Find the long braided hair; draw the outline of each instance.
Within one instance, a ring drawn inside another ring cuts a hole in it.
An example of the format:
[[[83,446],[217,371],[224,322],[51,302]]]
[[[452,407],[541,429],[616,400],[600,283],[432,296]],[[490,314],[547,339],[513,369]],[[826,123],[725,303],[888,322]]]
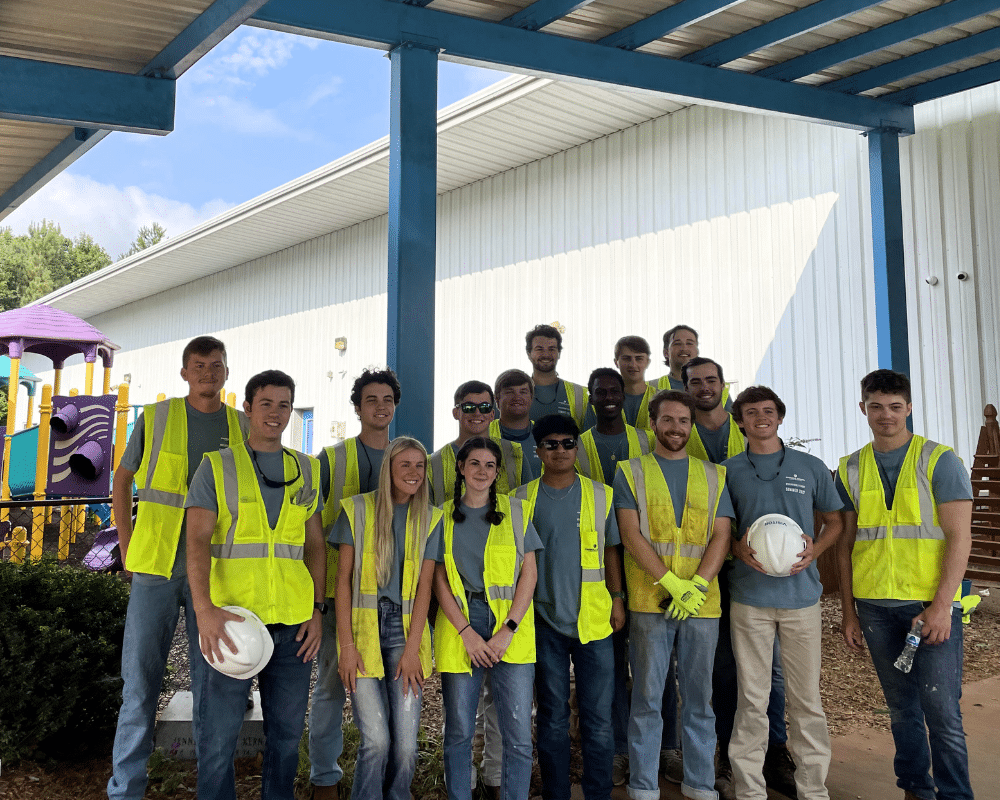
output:
[[[466,516],[461,510],[461,499],[464,480],[463,471],[464,465],[471,452],[478,449],[484,449],[489,451],[496,461],[498,475],[502,459],[502,454],[499,446],[491,438],[478,436],[471,438],[464,443],[456,455],[457,464],[453,494],[454,504],[452,515],[453,520],[460,523],[465,521]],[[505,515],[497,507],[497,481],[495,477],[489,491],[489,506],[484,518],[492,525],[499,525],[503,520]]]

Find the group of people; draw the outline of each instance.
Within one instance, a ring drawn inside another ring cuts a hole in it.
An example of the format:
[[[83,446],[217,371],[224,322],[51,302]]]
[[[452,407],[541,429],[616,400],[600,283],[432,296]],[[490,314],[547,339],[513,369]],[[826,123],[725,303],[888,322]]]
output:
[[[907,800],[972,799],[959,703],[962,660],[960,585],[969,553],[972,494],[968,473],[952,450],[909,432],[910,381],[899,373],[878,369],[862,379],[860,403],[874,440],[841,461],[835,477],[820,460],[781,442],[785,403],[768,387],[752,386],[730,398],[721,364],[699,355],[697,331],[681,324],[663,335],[667,376],[647,383],[651,349],[642,337],[625,336],[615,345],[614,368],[597,368],[583,387],[558,377],[562,334],[543,324],[525,335],[531,373],[511,368],[493,383],[465,381],[453,395],[457,437],[432,455],[414,438],[387,433],[403,391],[391,370],[368,369],[354,381],[351,397],[362,432],[311,457],[280,445],[294,404],[294,381],[272,369],[248,381],[242,414],[219,400],[228,372],[223,342],[206,336],[190,341],[181,358],[189,395],[145,407],[114,477],[114,505],[125,568],[133,573],[123,652],[124,688],[108,791],[110,800],[143,796],[158,692],[181,605],[189,634],[199,797],[235,800],[233,760],[250,684],[209,667],[235,645],[225,632],[231,605],[250,609],[268,628],[275,650],[259,678],[266,737],[261,796],[290,799],[308,706],[310,778],[316,800],[339,797],[345,696],[361,735],[351,797],[408,800],[415,767],[423,685],[433,668],[440,672],[444,706],[444,769],[449,798],[470,798],[477,781],[472,744],[478,730],[484,737],[482,780],[496,797],[527,800],[531,774],[533,704],[544,799],[570,798],[570,693],[575,684],[583,760],[582,790],[588,800],[606,799],[622,783],[634,800],[656,800],[661,775],[694,800],[764,800],[768,787],[807,800],[825,798],[831,747],[820,696],[821,585],[815,559],[834,546],[839,560],[845,644],[870,652],[891,712],[897,782]],[[778,512],[802,529],[802,550],[788,577],[769,576],[748,543],[747,530],[762,516]],[[920,620],[924,639],[909,674],[892,666],[912,625]],[[140,500],[134,528],[130,525],[133,482]],[[309,707],[311,659],[319,666]]]

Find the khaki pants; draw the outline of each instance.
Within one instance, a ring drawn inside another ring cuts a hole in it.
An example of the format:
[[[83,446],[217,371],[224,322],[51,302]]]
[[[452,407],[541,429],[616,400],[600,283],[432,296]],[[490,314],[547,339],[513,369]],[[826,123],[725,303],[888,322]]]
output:
[[[741,800],[766,800],[767,794],[762,772],[768,737],[767,707],[771,685],[773,642],[776,632],[780,640],[789,720],[789,748],[796,762],[795,781],[800,800],[828,800],[829,796],[825,786],[831,755],[829,735],[820,697],[821,636],[822,632],[820,603],[801,609],[759,608],[733,602],[731,608],[731,636],[737,667],[739,696],[734,731],[729,750],[737,797]]]

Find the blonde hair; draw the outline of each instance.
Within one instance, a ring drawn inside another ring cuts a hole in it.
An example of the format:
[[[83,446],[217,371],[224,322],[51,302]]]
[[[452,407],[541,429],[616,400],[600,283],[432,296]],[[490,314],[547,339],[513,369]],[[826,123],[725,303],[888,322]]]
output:
[[[375,559],[376,574],[378,585],[382,588],[389,582],[395,557],[395,538],[392,530],[394,506],[391,468],[392,462],[399,454],[409,449],[418,450],[424,458],[426,472],[427,453],[422,443],[412,437],[400,436],[391,441],[385,452],[380,470],[376,500],[373,548]],[[429,492],[427,481],[424,480],[409,501],[416,512],[416,532],[422,531],[426,524],[429,514]]]

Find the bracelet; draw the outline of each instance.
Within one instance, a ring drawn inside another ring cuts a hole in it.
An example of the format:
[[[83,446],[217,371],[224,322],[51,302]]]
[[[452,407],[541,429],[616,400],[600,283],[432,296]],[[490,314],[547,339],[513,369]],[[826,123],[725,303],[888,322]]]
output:
[[[471,627],[471,622],[464,627],[460,630],[458,631],[458,635],[460,635],[467,629]]]
[[[353,642],[348,642],[346,643],[341,643],[341,649],[347,648],[348,647],[352,647],[356,649],[355,643]]]
[[[611,599],[619,599],[624,600],[626,599],[626,595],[624,591],[618,591],[614,592],[610,592]]]

